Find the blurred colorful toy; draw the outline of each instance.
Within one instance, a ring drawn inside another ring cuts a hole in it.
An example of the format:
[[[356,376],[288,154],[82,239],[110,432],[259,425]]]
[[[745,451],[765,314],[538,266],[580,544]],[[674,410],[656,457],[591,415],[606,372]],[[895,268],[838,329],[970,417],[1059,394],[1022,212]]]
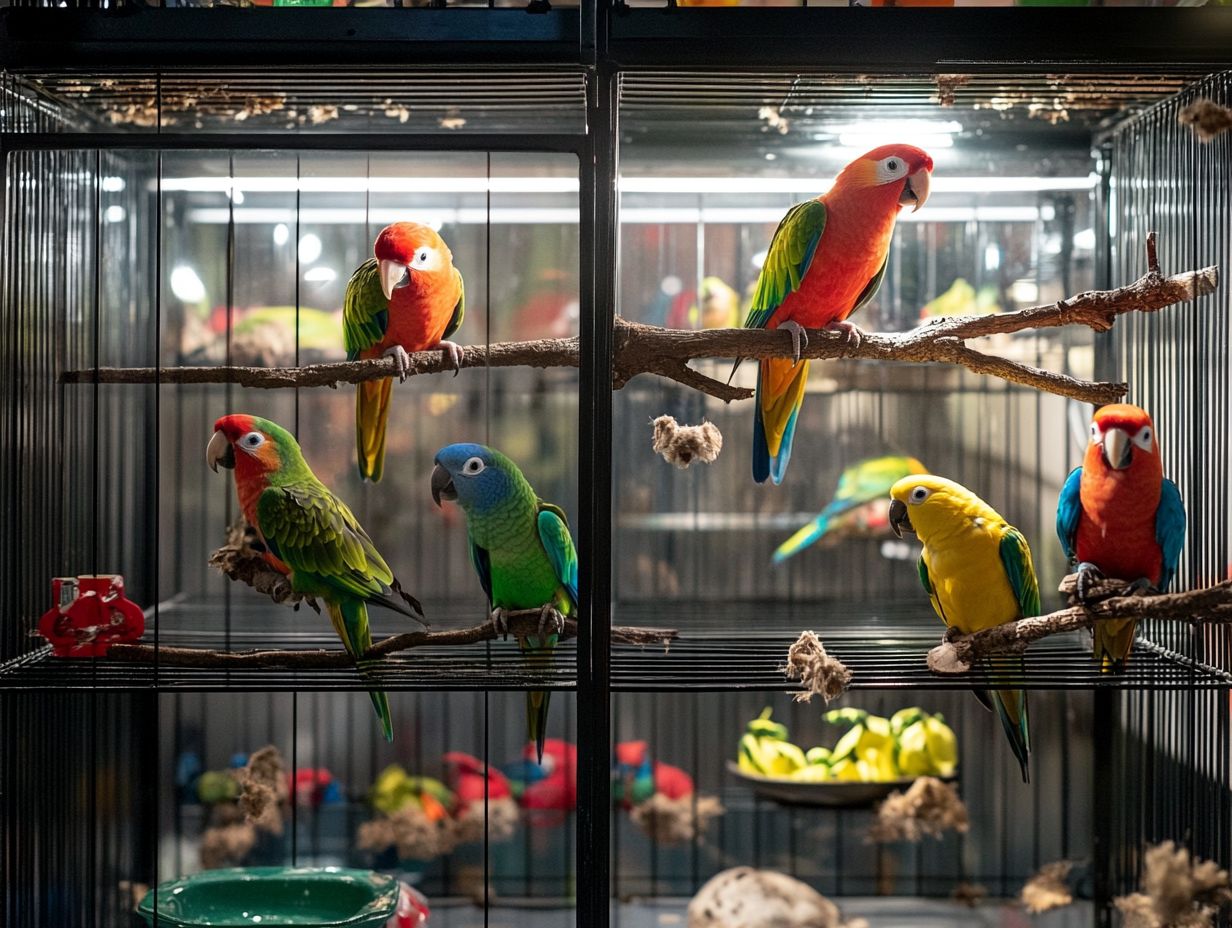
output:
[[[56,605],[40,618],[37,631],[51,644],[55,657],[103,657],[113,643],[138,641],[144,633],[144,614],[139,606],[125,598],[123,576],[99,574],[52,578],[52,594]]]
[[[682,290],[671,296],[666,316],[667,327],[691,329],[708,329],[734,327],[740,326],[740,297],[738,293],[718,277],[710,276],[703,279],[700,285],[700,300],[696,291]]]
[[[385,928],[423,928],[428,925],[430,914],[428,902],[425,896],[417,890],[401,880],[399,886],[400,894],[396,911],[394,915],[386,924]]]
[[[378,776],[370,795],[373,807],[387,815],[391,815],[410,805],[416,805],[430,821],[435,822],[448,818],[457,801],[455,794],[438,780],[429,777],[411,776],[400,765],[394,764],[385,768]]]
[[[645,740],[618,743],[615,750],[616,762],[612,787],[612,798],[623,808],[628,809],[649,799],[657,793],[675,801],[691,795],[695,792],[692,778],[679,768],[652,760]]]
[[[509,798],[513,795],[510,782],[500,770],[490,767],[471,755],[461,752],[448,752],[441,758],[447,768],[449,784],[455,797],[458,812],[463,811],[475,803],[484,804],[486,783],[486,801]]]
[[[555,268],[545,268],[539,271],[529,293],[513,314],[514,325],[512,335],[521,340],[567,337],[576,333],[580,314],[580,306],[577,285],[568,272]]]
[[[998,290],[995,285],[989,284],[982,287],[978,291],[962,277],[957,277],[945,292],[941,293],[923,306],[920,313],[921,320],[937,317],[976,314],[993,314],[1002,312],[997,300]]]
[[[545,739],[543,761],[535,763],[536,748],[532,742],[525,746],[522,762],[506,765],[501,769],[509,778],[513,794],[522,808],[539,814],[529,817],[532,824],[543,826],[557,824],[564,819],[562,814],[575,808],[577,792],[577,746],[559,739]]]
[[[336,804],[343,801],[343,795],[339,784],[327,768],[299,768],[294,772],[294,777],[288,776],[288,785],[290,793],[294,798],[295,804],[300,807],[318,808],[324,805]]]

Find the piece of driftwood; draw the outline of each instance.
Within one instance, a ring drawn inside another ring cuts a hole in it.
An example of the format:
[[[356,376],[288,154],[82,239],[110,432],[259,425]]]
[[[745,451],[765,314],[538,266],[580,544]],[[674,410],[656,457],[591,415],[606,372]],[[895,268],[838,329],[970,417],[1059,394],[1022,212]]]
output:
[[[1120,580],[1103,580],[1091,585],[1087,603],[1078,602],[1075,591],[1076,575],[1069,575],[1061,582],[1060,591],[1070,596],[1070,605],[1056,612],[1009,622],[969,635],[947,635],[943,643],[928,653],[929,669],[942,673],[965,673],[982,658],[1023,652],[1030,643],[1052,635],[1092,627],[1096,621],[1108,619],[1167,619],[1195,624],[1232,622],[1232,581],[1225,581],[1210,587],[1189,591],[1156,595],[1123,595],[1129,584]]]
[[[1088,382],[977,351],[965,345],[965,339],[1066,325],[1085,325],[1097,331],[1108,330],[1120,313],[1154,311],[1215,292],[1219,275],[1215,265],[1166,278],[1159,270],[1153,232],[1147,238],[1147,273],[1129,285],[1108,291],[1088,291],[1058,302],[1003,314],[939,318],[903,334],[866,333],[858,348],[850,345],[841,333],[810,329],[802,357],[813,359],[842,357],[917,363],[947,363],[1054,394],[1098,404],[1119,400],[1128,390],[1124,383]],[[711,378],[688,365],[698,358],[779,358],[791,356],[791,339],[787,332],[758,329],[675,330],[627,321],[617,317],[614,332],[613,387],[619,389],[640,373],[662,376],[726,402],[751,398],[753,391]],[[61,382],[71,384],[114,383],[152,383],[175,384],[230,383],[252,388],[333,387],[396,375],[392,357],[289,368],[220,367],[94,368],[63,372]],[[465,347],[461,367],[578,367],[580,341],[575,337]],[[410,355],[412,375],[452,371],[441,351],[422,351]]]

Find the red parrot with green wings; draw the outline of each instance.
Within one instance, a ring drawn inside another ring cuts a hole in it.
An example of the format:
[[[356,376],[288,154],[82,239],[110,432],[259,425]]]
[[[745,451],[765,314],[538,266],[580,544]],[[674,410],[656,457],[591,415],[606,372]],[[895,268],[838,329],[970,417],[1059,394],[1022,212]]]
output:
[[[374,255],[353,273],[344,296],[344,343],[350,360],[393,356],[396,360],[401,381],[410,369],[409,353],[438,347],[445,351],[456,371],[461,365],[462,347],[445,339],[459,329],[464,315],[464,287],[462,275],[452,264],[452,253],[442,238],[429,226],[411,222],[397,222],[382,229],[374,244]],[[358,383],[356,401],[357,458],[361,478],[375,482],[381,480],[393,378]]]
[[[826,194],[792,207],[780,223],[771,242],[744,326],[750,328],[781,328],[791,332],[795,359],[767,359],[760,362],[756,396],[752,475],[759,484],[769,478],[779,485],[786,471],[810,363],[799,358],[805,328],[839,329],[857,346],[862,333],[846,319],[873,298],[884,277],[889,246],[899,210],[906,204],[918,210],[928,197],[933,160],[926,152],[913,146],[898,144],[878,147],[847,165]]]

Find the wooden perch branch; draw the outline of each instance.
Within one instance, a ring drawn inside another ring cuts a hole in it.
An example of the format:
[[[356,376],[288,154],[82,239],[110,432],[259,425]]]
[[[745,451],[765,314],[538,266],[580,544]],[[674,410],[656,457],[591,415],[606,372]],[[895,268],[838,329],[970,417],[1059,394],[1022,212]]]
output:
[[[353,666],[356,661],[343,650],[250,650],[238,652],[138,644],[115,644],[108,651],[108,657],[119,660],[168,666],[212,668],[280,668],[303,669],[338,668]],[[293,592],[288,578],[271,567],[254,545],[260,542],[242,517],[228,527],[226,543],[211,555],[209,563],[229,578],[251,586],[277,603],[298,606],[301,601],[320,611],[314,599]],[[415,631],[392,636],[374,644],[365,655],[369,658],[375,658],[418,647],[468,645],[496,639],[499,635],[491,621],[476,626],[438,631]],[[664,644],[678,637],[675,629],[611,627],[611,640],[616,643],[640,645]],[[539,631],[540,609],[506,612],[506,620],[510,635],[520,638],[535,634]],[[562,639],[577,637],[577,622],[565,617]]]
[[[902,334],[867,333],[858,348],[852,348],[839,333],[810,329],[803,358],[849,358],[918,363],[947,363],[1051,393],[1093,403],[1113,402],[1128,392],[1125,383],[1087,382],[977,351],[964,345],[966,339],[1067,325],[1085,325],[1099,332],[1109,329],[1118,315],[1129,312],[1151,312],[1215,292],[1219,268],[1212,266],[1170,277],[1160,274],[1153,231],[1146,240],[1148,272],[1131,284],[1110,291],[1087,291],[1056,303],[1004,314],[940,318]],[[676,330],[615,319],[613,385],[617,390],[638,374],[650,372],[727,402],[750,398],[753,391],[714,380],[688,365],[698,358],[789,358],[791,340],[786,332],[744,329]],[[393,376],[396,372],[392,358],[272,369],[244,367],[107,368],[68,371],[61,375],[62,383],[153,383],[176,384],[230,383],[252,388],[329,387]],[[461,367],[578,367],[580,342],[576,337],[466,347]],[[450,371],[441,351],[423,351],[411,355],[411,375]]]
[[[928,653],[929,668],[940,673],[965,673],[982,658],[1023,652],[1030,643],[1052,635],[1092,627],[1096,621],[1108,619],[1167,619],[1195,624],[1232,622],[1232,581],[1225,581],[1210,587],[1197,590],[1156,595],[1123,595],[1128,585],[1121,580],[1106,580],[1093,584],[1086,605],[1077,600],[1075,587],[1076,575],[1068,575],[1059,588],[1070,596],[1070,606],[1046,615],[1012,621],[969,635],[947,636],[947,640]]]
[[[207,649],[131,644],[115,644],[108,651],[108,658],[138,663],[157,663],[162,666],[226,669],[253,668],[325,669],[353,667],[356,661],[343,650],[251,650],[232,652]],[[479,625],[458,629],[411,632],[392,636],[375,643],[365,656],[372,659],[419,647],[475,644],[499,638],[494,624],[486,622]],[[613,626],[610,639],[615,643],[642,645],[664,644],[678,637],[675,629],[633,628]],[[535,609],[506,613],[510,636],[523,637],[537,633],[541,610]],[[562,639],[577,637],[577,622],[572,619],[565,619]]]

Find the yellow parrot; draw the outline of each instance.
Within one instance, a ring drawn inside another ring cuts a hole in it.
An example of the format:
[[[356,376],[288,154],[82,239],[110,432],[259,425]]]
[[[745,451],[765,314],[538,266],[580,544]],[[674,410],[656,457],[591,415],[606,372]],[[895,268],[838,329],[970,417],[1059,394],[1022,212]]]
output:
[[[920,578],[934,609],[946,625],[966,634],[1040,613],[1040,594],[1028,543],[1020,532],[970,490],[948,479],[930,475],[911,475],[898,480],[891,489],[890,524],[899,538],[904,530],[915,532],[924,546],[918,565]],[[1020,690],[998,690],[976,694],[988,708],[995,708],[1021,767],[1024,782],[1029,782],[1028,762],[1030,743],[1026,692]]]

